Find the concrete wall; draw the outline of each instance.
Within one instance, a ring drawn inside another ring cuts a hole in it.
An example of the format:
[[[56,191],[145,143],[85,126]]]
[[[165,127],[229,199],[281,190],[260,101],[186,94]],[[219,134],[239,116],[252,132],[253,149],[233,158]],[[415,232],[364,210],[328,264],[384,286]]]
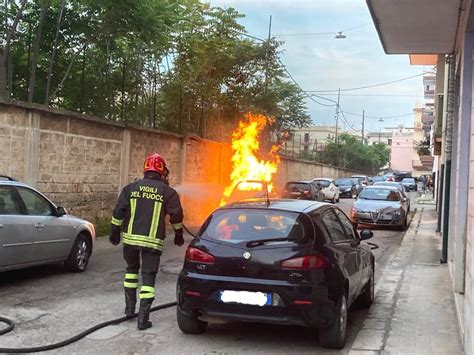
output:
[[[28,105],[23,102],[0,102],[0,174],[6,174],[36,187],[56,203],[65,207],[73,214],[92,220],[109,217],[121,187],[141,176],[144,159],[149,152],[158,152],[165,156],[171,173],[171,186],[190,186],[195,188],[178,188],[183,194],[187,217],[202,207],[191,196],[198,195],[202,198],[218,199],[223,190],[215,187],[222,187],[228,182],[231,169],[231,147],[227,144],[138,127],[87,117],[71,112],[51,110],[39,105]],[[282,159],[275,181],[279,189],[290,179],[311,179],[317,177],[332,177],[349,176],[355,172],[293,159]],[[205,189],[201,186],[214,186]]]

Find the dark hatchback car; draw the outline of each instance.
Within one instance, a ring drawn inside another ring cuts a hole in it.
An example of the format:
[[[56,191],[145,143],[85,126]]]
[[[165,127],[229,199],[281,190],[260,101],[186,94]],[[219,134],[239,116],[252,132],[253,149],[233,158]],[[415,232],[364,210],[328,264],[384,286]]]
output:
[[[320,201],[322,201],[325,199],[325,195],[322,191],[320,187],[313,181],[288,181],[285,185],[281,195],[282,198],[297,199]]]
[[[339,178],[334,180],[336,186],[339,188],[340,192],[340,197],[347,197],[351,198],[356,196],[358,192],[358,189],[356,184],[355,181],[349,178]]]
[[[413,178],[403,178],[403,181],[402,179],[401,183],[408,191],[417,191],[417,183],[415,179]]]
[[[177,319],[179,328],[185,333],[199,334],[205,331],[209,321],[220,320],[231,320],[308,326],[318,328],[320,346],[331,348],[341,348],[345,346],[348,309],[355,301],[368,308],[374,300],[374,257],[369,247],[360,242],[373,236],[371,231],[356,232],[346,214],[332,204],[309,201],[277,199],[271,200],[258,199],[239,202],[219,208],[211,214],[187,249],[184,264],[177,283]]]

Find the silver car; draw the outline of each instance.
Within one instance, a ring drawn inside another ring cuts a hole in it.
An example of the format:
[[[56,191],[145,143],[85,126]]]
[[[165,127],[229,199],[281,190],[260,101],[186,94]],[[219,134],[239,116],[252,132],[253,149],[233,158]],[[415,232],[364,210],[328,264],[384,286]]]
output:
[[[400,182],[396,182],[385,181],[381,182],[376,182],[372,185],[375,186],[390,186],[397,187],[400,191],[404,198],[406,198],[408,206],[408,213],[410,210],[410,204],[411,204],[409,195],[407,190],[404,185],[403,186]]]
[[[351,210],[350,216],[352,221],[355,226],[359,224],[370,225],[374,225],[393,226],[400,230],[405,230],[407,226],[408,204],[406,199],[397,187],[381,186],[370,186],[364,188],[360,193]]]
[[[65,209],[56,205],[38,191],[27,185],[4,176],[0,176],[0,271],[18,269],[43,264],[64,262],[67,269],[73,272],[83,272],[87,266],[92,252],[95,239],[95,230],[93,224],[87,221],[67,214]]]

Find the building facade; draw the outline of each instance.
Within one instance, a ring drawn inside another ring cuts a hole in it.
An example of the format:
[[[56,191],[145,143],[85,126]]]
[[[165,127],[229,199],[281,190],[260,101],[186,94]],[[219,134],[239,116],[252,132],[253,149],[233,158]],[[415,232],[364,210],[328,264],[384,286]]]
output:
[[[470,0],[460,0],[400,1],[391,7],[386,0],[366,0],[384,49],[387,54],[410,54],[412,63],[416,62],[421,65],[431,65],[436,61],[436,73],[424,81],[425,92],[434,102],[422,114],[422,126],[431,124],[430,143],[435,159],[433,166],[435,180],[439,235],[442,240],[442,249],[440,253],[440,261],[449,265],[461,336],[466,354],[474,354],[474,146],[470,143],[474,136],[474,115],[472,111],[473,91],[474,41],[474,6]]]

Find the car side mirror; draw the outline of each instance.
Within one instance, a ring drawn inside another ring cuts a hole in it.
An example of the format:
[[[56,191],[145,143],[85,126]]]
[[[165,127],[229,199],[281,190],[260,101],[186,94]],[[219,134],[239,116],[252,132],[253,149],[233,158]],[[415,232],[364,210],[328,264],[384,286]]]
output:
[[[367,240],[372,238],[373,236],[373,232],[369,230],[362,230],[360,233],[360,240]]]
[[[57,207],[56,211],[56,215],[59,217],[63,216],[67,214],[67,210],[63,207],[59,206],[60,207]]]

